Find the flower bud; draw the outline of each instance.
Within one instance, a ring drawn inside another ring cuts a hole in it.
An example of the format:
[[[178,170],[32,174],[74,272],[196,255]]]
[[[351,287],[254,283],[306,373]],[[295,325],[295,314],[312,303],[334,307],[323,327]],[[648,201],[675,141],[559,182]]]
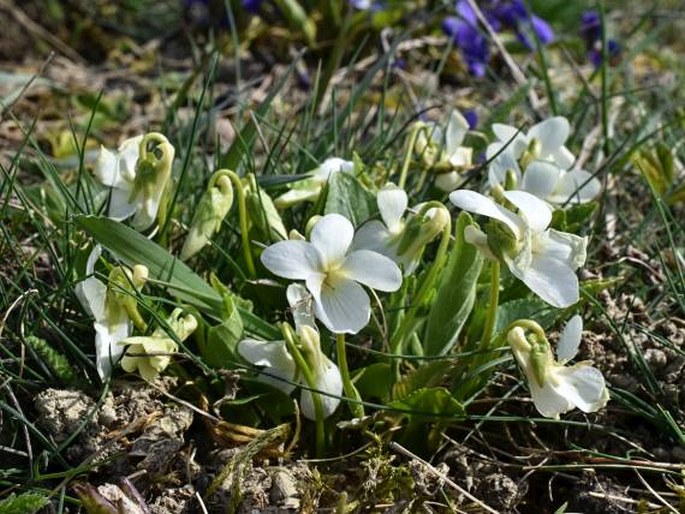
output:
[[[426,246],[439,236],[450,221],[450,215],[446,208],[442,207],[429,208],[424,214],[418,214],[409,218],[402,232],[400,240],[397,249],[397,254],[400,260],[405,265],[405,271],[412,268],[416,265],[422,254]],[[419,207],[419,211],[423,210]]]
[[[246,188],[246,199],[247,210],[250,215],[250,221],[252,225],[259,233],[259,238],[278,241],[286,239],[288,232],[270,196],[264,191],[256,186],[257,192],[250,188]]]
[[[207,244],[215,233],[219,230],[224,219],[230,210],[233,203],[234,193],[230,178],[226,174],[225,170],[218,170],[211,178],[207,189],[197,206],[189,232],[181,252],[181,259],[186,260],[193,256]]]

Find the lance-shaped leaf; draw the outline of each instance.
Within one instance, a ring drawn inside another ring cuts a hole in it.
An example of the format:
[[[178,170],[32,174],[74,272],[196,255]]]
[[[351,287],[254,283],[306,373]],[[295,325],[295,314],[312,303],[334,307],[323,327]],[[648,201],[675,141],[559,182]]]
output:
[[[424,343],[425,355],[439,355],[446,354],[454,345],[473,307],[475,301],[477,280],[483,264],[483,257],[476,247],[465,242],[464,237],[464,229],[473,222],[468,214],[462,212],[457,220],[455,231],[456,242],[444,271],[436,296],[429,314]]]
[[[129,266],[140,264],[147,266],[150,278],[163,283],[178,299],[196,307],[204,314],[218,320],[223,320],[225,311],[223,297],[204,280],[185,264],[158,245],[136,231],[114,220],[92,216],[78,216],[75,221],[114,255]],[[280,333],[274,326],[262,320],[247,310],[238,307],[246,332],[263,339],[276,339]]]

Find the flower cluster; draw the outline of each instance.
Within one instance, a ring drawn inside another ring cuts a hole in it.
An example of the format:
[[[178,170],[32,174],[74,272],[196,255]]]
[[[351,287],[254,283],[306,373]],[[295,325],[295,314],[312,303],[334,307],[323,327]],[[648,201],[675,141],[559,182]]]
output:
[[[487,146],[486,156],[491,162],[488,175],[489,183],[492,188],[502,185],[507,189],[517,189],[528,192],[552,204],[561,205],[568,203],[584,203],[594,199],[600,192],[600,182],[588,172],[581,169],[571,169],[576,159],[565,145],[570,133],[570,126],[567,118],[556,116],[534,125],[525,135],[515,127],[501,124],[494,124],[492,128],[498,140]]]
[[[243,325],[242,310],[254,308],[213,276],[211,290],[198,293],[203,310],[213,292],[218,292],[223,309],[211,315],[221,321],[220,330],[201,329],[195,338],[201,348],[225,348],[227,359],[240,359],[254,366],[257,380],[290,395],[298,388],[302,415],[317,422],[317,441],[322,442],[323,419],[336,412],[344,396],[354,417],[364,417],[363,402],[347,363],[345,337],[367,330],[368,335],[380,334],[394,357],[413,351],[422,358],[427,347],[434,354],[450,350],[457,343],[460,331],[479,297],[478,284],[490,280],[489,297],[483,306],[482,349],[507,341],[526,377],[535,406],[543,416],[555,417],[575,407],[593,413],[609,400],[602,374],[587,363],[565,366],[579,346],[582,321],[574,316],[562,335],[555,360],[544,332],[533,320],[518,320],[497,335],[495,331],[500,288],[521,282],[543,301],[556,308],[570,308],[581,299],[577,270],[586,263],[588,239],[553,221],[555,210],[580,209],[599,194],[601,183],[587,171],[573,168],[576,159],[567,146],[571,126],[565,118],[555,116],[532,126],[527,132],[501,123],[492,126],[495,138],[485,150],[489,165],[487,194],[460,188],[472,165],[473,149],[465,145],[470,123],[457,110],[451,112],[446,126],[418,121],[409,135],[398,183],[373,179],[357,155],[354,162],[330,156],[273,200],[252,174],[242,175],[220,168],[210,178],[192,218],[180,256],[184,261],[203,251],[213,237],[233,220],[228,216],[235,202],[245,272],[244,286],[284,291],[295,326],[279,322],[281,337],[264,337]],[[181,342],[200,326],[199,311],[174,310],[165,324],[152,332],[138,310],[139,293],[149,275],[145,266],[111,266],[106,282],[93,275],[101,252],[97,246],[88,259],[85,279],[76,286],[77,295],[95,321],[97,371],[106,379],[119,359],[123,369],[151,381],[169,365]],[[117,220],[131,219],[132,228],[147,231],[160,216],[160,203],[169,186],[174,147],[160,134],[152,133],[125,141],[117,151],[101,150],[94,174],[109,189],[107,214]],[[514,2],[490,2],[487,7],[498,14],[500,26],[533,19]],[[481,218],[475,220],[462,212],[453,233],[450,211],[436,196],[444,194],[437,190],[448,191],[450,203]],[[410,207],[410,193],[428,189],[433,197]],[[412,161],[422,168],[417,180],[406,186]],[[445,324],[457,328],[446,340],[434,342]],[[302,219],[305,235],[286,226],[292,219]],[[402,377],[399,363],[383,368],[397,380]],[[452,281],[459,281],[460,295],[450,291]],[[184,300],[194,297],[192,288],[184,288]],[[438,190],[423,185],[431,177]],[[510,272],[500,281],[500,265]],[[335,353],[329,351],[328,337],[335,342]],[[330,184],[337,179],[351,188]],[[154,268],[161,266],[155,249]],[[281,285],[274,276],[292,283]],[[353,206],[363,206],[358,216]],[[268,271],[272,279],[259,278]]]
[[[532,50],[535,46],[532,34],[543,44],[550,44],[554,39],[554,33],[551,27],[546,21],[530,12],[522,0],[488,0],[480,3],[479,7],[492,29],[498,32],[505,30],[514,30],[519,41],[527,48]],[[457,15],[448,17],[443,21],[442,28],[446,35],[453,39],[455,46],[460,49],[464,61],[470,74],[476,77],[481,77],[485,74],[490,55],[489,43],[487,37],[480,27],[477,15],[468,0],[457,0],[455,7]]]

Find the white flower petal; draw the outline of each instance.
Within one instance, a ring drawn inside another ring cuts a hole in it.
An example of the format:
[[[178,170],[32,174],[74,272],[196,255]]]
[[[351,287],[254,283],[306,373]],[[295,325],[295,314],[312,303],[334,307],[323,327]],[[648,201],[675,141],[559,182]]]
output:
[[[115,322],[107,322],[98,320],[94,325],[96,332],[95,342],[96,358],[96,366],[99,376],[104,380],[110,376],[114,365],[119,359],[125,350],[124,346],[117,344],[121,341],[129,337],[132,331],[132,324],[128,318],[122,313]]]
[[[274,204],[277,208],[282,209],[287,208],[298,203],[306,201],[314,202],[318,197],[322,188],[322,184],[315,184],[312,182],[311,188],[294,188],[281,195],[274,200]]]
[[[335,157],[324,160],[316,170],[312,174],[325,180],[327,180],[332,172],[338,172],[351,173],[354,168],[354,162]]]
[[[574,272],[567,264],[555,259],[534,254],[529,267],[523,270],[517,271],[514,267],[510,266],[512,273],[522,280],[529,288],[543,300],[555,307],[564,308],[576,303],[579,298],[579,286],[578,279]]]
[[[495,201],[479,193],[468,190],[458,190],[451,193],[449,196],[450,201],[456,206],[467,211],[492,218],[502,222],[510,229],[517,238],[520,238],[525,227],[524,221],[515,214],[494,202]]]
[[[323,269],[340,264],[344,258],[351,244],[354,234],[354,228],[351,222],[344,216],[337,214],[329,214],[322,217],[313,227],[310,238],[311,243],[318,251]]]
[[[558,419],[559,415],[572,410],[574,406],[572,402],[554,388],[547,382],[541,388],[531,371],[526,371],[527,380],[532,399],[536,408],[543,417]]]
[[[298,283],[294,283],[289,285],[286,291],[287,298],[293,317],[296,329],[297,331],[301,326],[305,326],[315,327],[315,322],[313,312],[313,298],[304,285]]]
[[[527,167],[524,174],[519,188],[535,196],[540,199],[545,200],[554,192],[561,177],[564,172],[556,165],[552,163],[544,161],[533,161]]]
[[[601,183],[588,172],[583,170],[574,170],[566,173],[561,177],[550,200],[551,202],[562,204],[567,202],[574,203],[585,203],[597,197],[601,190]]]
[[[95,245],[91,251],[87,260],[85,272],[86,272],[86,275],[93,275],[95,268],[95,266],[101,255],[102,249],[100,245]]]
[[[119,172],[119,160],[117,154],[109,150],[101,145],[93,171],[96,178],[99,182],[106,186],[113,187],[121,187],[124,185],[124,181]]]
[[[132,227],[139,231],[143,231],[149,228],[156,220],[162,196],[164,192],[164,187],[160,188],[156,188],[148,198],[139,195],[136,197],[137,207],[136,213],[131,222]]]
[[[450,118],[447,125],[445,137],[445,152],[451,156],[456,153],[458,149],[462,144],[469,129],[469,125],[468,122],[459,111],[453,110],[450,115]]]
[[[321,264],[318,253],[313,245],[305,241],[292,240],[278,242],[266,248],[261,255],[261,260],[265,267],[274,274],[288,279],[305,280],[311,276],[317,274],[321,269]]]
[[[355,233],[352,245],[350,250],[368,250],[380,253],[389,257],[395,259],[396,253],[394,246],[390,241],[392,235],[386,226],[380,220],[372,220],[363,224]]]
[[[402,217],[408,206],[408,198],[406,192],[392,183],[388,183],[377,193],[377,203],[381,217],[383,221],[391,233],[396,234],[402,229]]]
[[[388,257],[372,251],[366,250],[358,250],[349,254],[341,266],[340,271],[348,278],[372,288],[381,291],[390,292],[398,290],[402,283],[402,275],[400,270],[396,263]]]
[[[369,297],[362,287],[351,279],[340,279],[333,281],[327,281],[321,284],[319,297],[309,286],[308,280],[308,287],[315,297],[315,311],[318,317],[331,332],[355,334],[365,327],[369,322],[371,311]]]
[[[501,142],[506,142],[510,140],[515,137],[518,137],[523,135],[516,127],[504,124],[496,123],[492,125],[493,132],[497,138]]]
[[[341,375],[337,366],[324,355],[322,355],[324,369],[315,373],[315,389],[330,394],[328,395],[320,394],[322,406],[322,413],[324,418],[333,414],[339,405],[343,390],[343,385]],[[311,391],[303,388],[301,394],[300,401],[300,405],[302,412],[308,419],[315,420],[316,418],[313,400]]]
[[[508,150],[503,150],[490,164],[488,170],[489,187],[493,188],[497,185],[501,185],[505,182],[507,171],[511,170],[514,174],[517,185],[521,183],[521,171],[517,161],[512,152]]]
[[[505,191],[503,196],[518,208],[522,217],[524,218],[530,228],[534,232],[543,232],[550,224],[552,217],[552,211],[547,203],[533,195],[524,191]]]
[[[574,315],[567,323],[557,343],[557,359],[562,364],[569,361],[575,357],[578,351],[581,340],[583,324],[582,319],[580,315]]]
[[[521,132],[515,127],[502,124],[493,124],[492,129],[495,135],[503,146],[504,146],[518,159],[528,146],[529,138]]]
[[[561,146],[561,147],[550,155],[553,161],[560,167],[565,170],[570,169],[576,159],[572,152],[565,146]]]
[[[118,150],[119,166],[119,175],[128,181],[133,181],[136,175],[136,166],[140,153],[140,144],[143,138],[143,134],[126,140],[120,145]]]
[[[115,220],[120,221],[128,218],[134,214],[138,207],[136,202],[130,202],[129,200],[131,196],[131,191],[126,189],[115,189],[117,188],[111,190],[109,201],[108,217]]]
[[[449,154],[448,160],[451,166],[457,168],[464,168],[470,166],[472,162],[473,154],[473,149],[469,147],[459,147],[453,152]]]
[[[587,246],[588,238],[569,233],[562,232],[552,229],[550,229],[543,234],[539,236],[537,252],[542,253],[549,257],[563,261],[574,271],[584,265],[587,257]]]
[[[552,371],[553,375],[549,379],[556,392],[582,411],[587,413],[594,412],[605,406],[609,398],[604,378],[599,370],[585,363],[580,363],[570,367],[558,367]]]
[[[106,318],[105,303],[107,290],[107,286],[99,280],[91,276],[76,284],[75,291],[77,298],[86,311],[97,321],[102,321]]]
[[[565,143],[569,136],[570,132],[570,125],[567,119],[560,116],[556,116],[545,120],[533,126],[528,132],[528,136],[529,140],[534,138],[540,142],[541,148],[540,155],[544,158],[555,152]]]
[[[276,388],[282,391],[286,394],[290,394],[296,385],[292,383],[295,379],[296,373],[296,364],[293,358],[287,349],[285,341],[273,341],[267,342],[250,339],[246,339],[239,342],[237,348],[238,353],[247,361],[256,366],[263,367],[265,372],[258,375],[259,380]]]

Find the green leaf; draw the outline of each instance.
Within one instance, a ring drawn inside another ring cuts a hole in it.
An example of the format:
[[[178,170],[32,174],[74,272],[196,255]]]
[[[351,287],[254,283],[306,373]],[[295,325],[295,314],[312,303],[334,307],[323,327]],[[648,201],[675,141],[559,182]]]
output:
[[[48,504],[49,502],[48,498],[42,494],[27,492],[17,496],[13,493],[8,497],[0,501],[0,513],[5,514],[32,514]]]
[[[404,399],[412,395],[416,390],[435,387],[447,380],[454,366],[454,362],[449,359],[428,361],[423,364],[396,383],[391,390],[392,398],[398,400]]]
[[[228,368],[230,363],[236,361],[236,347],[243,335],[243,324],[241,316],[235,304],[230,296],[225,296],[225,308],[224,321],[217,325],[211,327],[207,330],[205,342],[200,345],[200,350],[203,358],[206,363],[215,368]]]
[[[361,396],[366,399],[373,398],[382,399],[386,397],[394,381],[394,375],[389,364],[382,362],[377,362],[362,369],[355,378],[355,385]]]
[[[347,173],[337,172],[330,175],[327,187],[327,195],[324,210],[325,214],[337,213],[346,217],[357,227],[377,213],[376,197],[365,188],[357,178]]]
[[[599,204],[595,201],[585,203],[572,205],[566,209],[558,209],[554,211],[552,221],[550,226],[557,230],[566,232],[577,233],[581,231],[583,227],[587,225],[588,220],[596,211]]]
[[[565,310],[554,308],[539,298],[533,296],[522,299],[517,299],[506,302],[498,306],[494,334],[498,334],[507,328],[508,325],[520,319],[532,319],[539,323],[543,329],[548,329],[559,319],[565,315]]]
[[[222,322],[225,312],[223,296],[185,264],[158,245],[134,230],[114,220],[92,216],[78,216],[75,222],[92,235],[94,239],[127,265],[131,266],[141,264],[148,267],[151,278],[161,282],[180,300],[196,307],[200,312]],[[267,340],[277,339],[281,333],[273,326],[265,322],[250,312],[238,307],[246,332]]]
[[[446,388],[440,387],[419,389],[403,399],[393,401],[388,406],[391,408],[409,412],[403,413],[407,416],[414,422],[418,422],[422,420],[427,420],[437,417],[459,416],[464,414],[464,409],[462,404],[456,400]]]
[[[674,158],[671,149],[662,143],[658,143],[655,149],[643,149],[639,150],[633,155],[631,159],[633,163],[644,176],[653,190],[657,192],[662,197],[672,185],[674,177]]]
[[[443,273],[437,293],[429,313],[424,342],[425,356],[442,355],[448,353],[456,343],[460,333],[472,310],[475,302],[477,281],[483,264],[483,257],[474,245],[466,243],[464,239],[464,229],[473,222],[470,216],[463,211],[458,217],[455,230],[456,242]]]

